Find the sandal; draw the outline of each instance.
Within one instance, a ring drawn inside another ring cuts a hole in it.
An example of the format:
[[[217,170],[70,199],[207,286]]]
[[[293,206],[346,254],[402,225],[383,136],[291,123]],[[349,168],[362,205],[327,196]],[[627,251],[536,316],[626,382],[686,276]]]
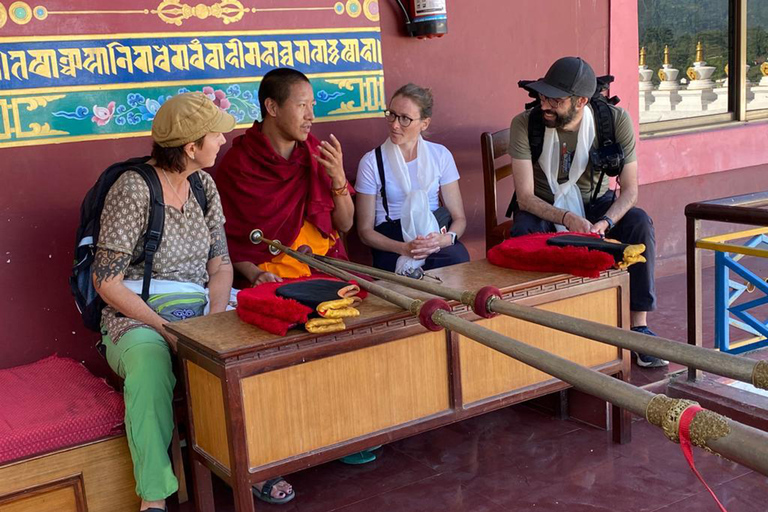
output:
[[[253,494],[259,499],[267,503],[274,504],[284,504],[295,498],[296,494],[293,490],[281,498],[274,497],[271,493],[273,487],[284,480],[282,477],[277,477],[266,481],[260,490],[255,487],[252,487]]]
[[[363,450],[363,451],[346,456],[338,459],[341,463],[352,465],[359,465],[368,463],[376,460],[377,456],[369,450]]]

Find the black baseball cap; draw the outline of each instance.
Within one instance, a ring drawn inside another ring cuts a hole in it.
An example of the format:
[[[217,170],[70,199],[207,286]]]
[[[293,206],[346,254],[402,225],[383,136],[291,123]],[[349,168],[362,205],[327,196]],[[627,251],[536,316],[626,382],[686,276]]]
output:
[[[529,84],[528,88],[550,98],[562,98],[570,96],[592,97],[596,90],[597,86],[595,73],[589,64],[579,57],[563,57],[555,62],[549,69],[544,78]]]

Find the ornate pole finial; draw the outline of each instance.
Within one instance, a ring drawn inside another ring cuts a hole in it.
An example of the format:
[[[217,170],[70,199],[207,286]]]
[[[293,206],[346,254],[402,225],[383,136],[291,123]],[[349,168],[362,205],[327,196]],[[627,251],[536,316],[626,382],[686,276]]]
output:
[[[646,51],[645,47],[641,47],[639,55],[639,65],[641,66],[645,66],[646,64]]]
[[[702,62],[704,61],[703,50],[703,46],[700,40],[697,44],[696,49],[696,55],[695,62]]]
[[[664,51],[664,55],[663,64],[668,66],[669,65],[670,65],[670,58],[669,46],[665,45]]]

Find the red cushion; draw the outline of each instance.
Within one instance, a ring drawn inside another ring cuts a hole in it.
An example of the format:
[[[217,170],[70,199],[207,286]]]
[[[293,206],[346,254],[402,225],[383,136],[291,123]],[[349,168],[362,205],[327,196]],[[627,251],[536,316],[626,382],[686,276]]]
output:
[[[596,234],[587,234],[562,232],[560,233],[539,233],[510,238],[489,250],[487,256],[488,261],[495,265],[518,270],[559,273],[565,272],[578,276],[597,278],[600,272],[614,267],[615,263],[614,257],[604,251],[590,250],[586,247],[577,247],[569,246],[563,247],[547,245],[546,241],[550,238],[567,234],[596,238],[601,238]]]
[[[103,380],[95,377],[81,363],[55,355],[28,365],[0,370],[0,459],[1,463],[88,442],[121,432],[124,419],[124,405],[122,397]]]

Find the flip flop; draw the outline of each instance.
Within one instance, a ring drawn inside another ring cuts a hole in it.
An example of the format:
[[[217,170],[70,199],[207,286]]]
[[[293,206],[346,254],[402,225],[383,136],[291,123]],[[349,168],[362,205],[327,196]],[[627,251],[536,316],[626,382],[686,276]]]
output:
[[[271,491],[275,485],[285,480],[281,477],[277,477],[266,481],[260,490],[255,487],[252,487],[253,494],[259,499],[267,503],[274,504],[284,504],[295,498],[296,494],[293,490],[282,498],[276,498],[271,495]]]
[[[368,450],[365,450],[360,452],[343,457],[339,459],[339,461],[346,464],[355,465],[359,465],[368,463],[376,460],[377,456]]]

